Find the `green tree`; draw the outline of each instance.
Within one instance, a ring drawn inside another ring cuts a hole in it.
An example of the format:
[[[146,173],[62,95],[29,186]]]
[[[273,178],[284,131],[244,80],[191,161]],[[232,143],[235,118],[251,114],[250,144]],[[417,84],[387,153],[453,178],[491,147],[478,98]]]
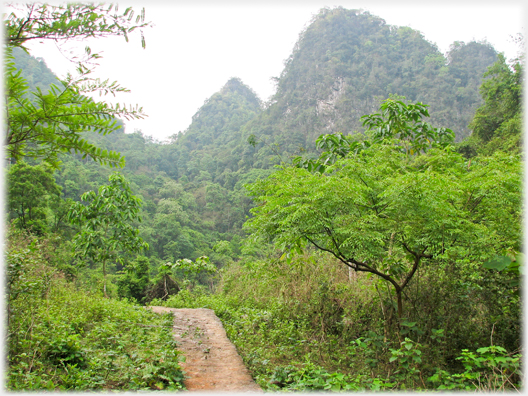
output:
[[[129,265],[127,267],[117,282],[118,286],[118,293],[120,297],[134,298],[137,302],[143,302],[146,296],[147,289],[149,285],[149,259],[144,256],[138,256],[136,260]]]
[[[415,104],[410,103],[406,104],[399,100],[387,99],[380,105],[380,113],[377,113],[361,117],[363,125],[367,128],[367,133],[371,131],[371,138],[374,143],[381,142],[386,139],[397,138],[399,146],[404,153],[412,155],[424,152],[433,147],[445,147],[453,143],[455,138],[453,131],[447,128],[435,128],[430,124],[422,120],[423,117],[429,117],[428,106],[419,102]]]
[[[523,67],[523,59],[517,59],[509,66],[501,53],[496,63],[492,65],[484,75],[487,79],[481,85],[480,92],[485,102],[482,106],[478,108],[472,122],[469,126],[473,131],[472,139],[479,141],[477,150],[486,153],[490,153],[497,149],[501,149],[516,152],[520,151],[522,128],[522,109]]]
[[[469,163],[449,146],[442,148],[431,148],[425,153],[410,155],[403,149],[406,142],[394,139],[373,144],[358,152],[352,152],[319,172],[310,173],[306,168],[284,167],[267,178],[247,187],[258,203],[252,211],[254,217],[244,225],[256,241],[273,241],[281,250],[300,250],[307,244],[331,254],[347,266],[356,271],[371,273],[390,283],[396,295],[398,316],[403,318],[403,292],[421,265],[465,265],[469,263],[481,263],[505,249],[520,247],[520,200],[521,183],[519,158],[498,153],[494,156]]]
[[[101,81],[90,76],[93,69],[93,62],[101,57],[86,46],[84,59],[73,59],[77,64],[77,76],[69,74],[57,84],[52,84],[48,92],[43,92],[39,87],[28,96],[29,84],[15,67],[12,51],[16,46],[25,49],[26,43],[31,40],[53,40],[57,42],[94,37],[123,36],[128,42],[128,34],[136,29],[148,26],[144,21],[144,11],[133,20],[134,12],[130,7],[119,15],[117,5],[70,4],[57,6],[35,3],[22,6],[10,6],[10,15],[4,16],[5,38],[5,111],[6,133],[5,142],[7,157],[12,161],[26,157],[41,158],[54,166],[58,166],[57,153],[75,151],[105,164],[123,166],[124,158],[116,152],[101,149],[91,144],[82,136],[82,132],[93,131],[104,134],[111,133],[119,128],[115,118],[120,117],[127,119],[143,118],[144,114],[141,108],[113,105],[103,102],[97,102],[85,95],[91,93],[111,94],[128,91],[116,82]]]
[[[38,234],[42,234],[48,230],[48,226],[47,215],[49,211],[49,207],[56,204],[60,201],[61,188],[56,183],[51,170],[44,165],[31,166],[23,161],[9,167],[7,178],[8,194],[8,204],[10,217],[18,228],[25,229]]]
[[[106,285],[108,263],[113,262],[125,263],[125,254],[141,251],[149,247],[139,235],[139,230],[134,228],[130,221],[142,221],[139,214],[141,207],[141,199],[133,195],[128,182],[122,174],[115,172],[109,178],[110,185],[101,186],[96,194],[95,190],[87,192],[81,196],[81,200],[86,201],[87,205],[77,202],[73,204],[68,214],[69,220],[74,224],[80,225],[81,229],[72,240],[78,257],[91,259],[94,263],[100,263],[102,267],[104,280],[103,291],[106,298],[107,294]]]
[[[201,273],[211,274],[215,273],[217,269],[214,264],[210,263],[208,256],[200,256],[194,261],[187,259],[182,259],[178,260],[173,263],[167,262],[160,265],[158,274],[154,282],[147,292],[147,300],[150,301],[155,298],[165,300],[171,295],[178,293],[184,286],[191,287],[195,285],[197,276]],[[180,283],[174,275],[175,271],[183,272],[185,279]]]
[[[182,271],[185,278],[183,284],[191,288],[196,287],[197,276],[202,273],[209,274],[213,274],[217,272],[217,268],[214,264],[210,262],[209,257],[205,256],[200,256],[194,261],[187,259],[180,259],[173,263],[168,262],[164,265],[170,268],[174,271]]]
[[[292,160],[297,167],[302,167],[312,171],[324,172],[326,167],[336,162],[339,158],[343,158],[352,153],[356,153],[369,147],[373,143],[383,143],[396,144],[402,152],[408,155],[423,153],[434,147],[439,148],[446,147],[454,142],[455,134],[449,128],[435,128],[429,123],[422,120],[423,117],[429,117],[428,106],[422,103],[407,104],[400,100],[388,99],[381,104],[379,113],[368,115],[361,117],[363,125],[366,129],[366,134],[369,139],[358,139],[358,136],[346,136],[341,133],[321,135],[316,140],[316,149],[324,150],[316,160],[297,157]]]

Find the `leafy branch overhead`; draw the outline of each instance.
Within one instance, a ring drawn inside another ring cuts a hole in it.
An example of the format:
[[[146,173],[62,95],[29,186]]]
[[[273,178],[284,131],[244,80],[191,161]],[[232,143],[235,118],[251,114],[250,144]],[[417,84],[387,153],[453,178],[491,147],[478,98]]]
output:
[[[117,14],[117,6],[71,4],[56,6],[35,3],[19,7],[11,6],[12,11],[4,21],[6,27],[4,73],[6,88],[5,110],[6,118],[6,153],[11,162],[25,157],[40,158],[56,167],[59,163],[57,157],[59,153],[72,151],[89,157],[103,164],[124,167],[124,156],[114,151],[101,149],[88,142],[81,134],[91,130],[104,135],[120,129],[117,118],[128,120],[144,118],[142,107],[98,102],[85,95],[97,92],[101,95],[114,94],[129,91],[115,82],[103,81],[90,77],[93,70],[89,63],[101,56],[92,52],[88,46],[85,50],[85,59],[72,58],[77,64],[75,77],[70,73],[56,84],[52,84],[46,93],[39,88],[29,93],[29,84],[15,66],[12,50],[17,46],[27,51],[25,45],[28,41],[48,39],[58,42],[91,37],[124,36],[127,41],[129,33],[150,25],[144,21],[144,10],[135,19],[133,10],[128,7],[122,15]],[[141,33],[143,46],[144,39]]]
[[[82,39],[113,36],[124,36],[125,40],[129,40],[128,35],[138,28],[141,32],[142,47],[146,47],[141,29],[150,26],[150,23],[145,23],[145,12],[143,8],[137,16],[131,7],[126,8],[122,14],[118,14],[119,6],[115,4],[89,4],[73,3],[56,6],[47,4],[34,3],[22,5],[8,5],[15,10],[9,14],[4,22],[7,46],[17,46],[24,47],[28,40],[51,40],[55,41],[62,40]]]

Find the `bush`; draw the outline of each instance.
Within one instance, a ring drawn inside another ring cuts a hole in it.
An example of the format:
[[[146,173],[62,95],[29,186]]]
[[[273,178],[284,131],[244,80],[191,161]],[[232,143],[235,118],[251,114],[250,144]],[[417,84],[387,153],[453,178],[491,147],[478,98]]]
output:
[[[513,389],[521,390],[520,354],[509,354],[503,347],[493,345],[492,346],[480,348],[474,352],[464,349],[461,356],[456,358],[464,363],[465,371],[459,374],[451,374],[445,370],[437,369],[436,373],[428,379],[431,382],[439,389],[444,390],[468,390],[491,391],[501,390],[501,391]]]
[[[169,314],[161,316],[141,307],[134,306],[126,300],[121,301],[103,298],[78,289],[55,268],[49,266],[42,255],[41,242],[33,237],[22,240],[11,240],[7,256],[8,274],[8,306],[7,351],[8,355],[7,390],[95,390],[108,389],[131,390],[164,389],[175,390],[183,388],[183,374],[179,365],[180,355],[172,334],[173,317]]]
[[[364,390],[368,391],[422,389],[476,389],[470,380],[488,384],[490,390],[494,386],[510,389],[517,387],[519,372],[513,365],[518,357],[511,355],[510,367],[495,368],[495,373],[480,368],[478,380],[474,368],[466,375],[464,369],[472,355],[465,355],[470,350],[483,352],[482,343],[489,340],[486,327],[490,320],[486,315],[491,304],[499,306],[501,295],[479,285],[484,271],[471,267],[473,280],[460,270],[449,267],[418,273],[410,287],[413,296],[408,305],[421,308],[410,310],[408,318],[398,320],[390,291],[386,291],[382,282],[360,275],[350,274],[339,265],[324,257],[305,255],[294,259],[290,265],[277,259],[236,263],[221,270],[222,279],[217,292],[213,295],[184,290],[158,303],[175,308],[209,308],[214,310],[253,376],[264,390]],[[512,314],[507,320],[514,323],[516,316]],[[459,347],[465,343],[469,347],[464,351]],[[486,302],[488,294],[496,300]],[[493,338],[502,339],[496,331]]]

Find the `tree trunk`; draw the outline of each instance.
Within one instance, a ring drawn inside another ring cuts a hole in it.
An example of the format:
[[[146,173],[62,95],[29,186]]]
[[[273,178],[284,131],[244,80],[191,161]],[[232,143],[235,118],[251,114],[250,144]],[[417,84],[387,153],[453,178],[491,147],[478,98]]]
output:
[[[104,260],[103,263],[103,287],[104,297],[107,298],[108,298],[107,294],[106,281],[106,260]]]
[[[396,290],[397,301],[398,315],[398,319],[401,320],[403,312],[402,295],[402,290]]]
[[[165,275],[164,278],[164,289],[165,293],[163,297],[161,299],[163,300],[169,293],[167,286],[167,279],[168,275]]]
[[[348,267],[348,275],[349,283],[351,283],[356,279],[357,273],[350,267]]]

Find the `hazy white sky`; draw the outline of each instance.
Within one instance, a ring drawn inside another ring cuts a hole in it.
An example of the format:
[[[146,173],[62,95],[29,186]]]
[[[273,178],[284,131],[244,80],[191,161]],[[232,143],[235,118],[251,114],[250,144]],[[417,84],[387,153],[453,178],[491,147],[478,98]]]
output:
[[[515,57],[520,49],[510,38],[518,33],[525,35],[524,26],[528,15],[522,1],[454,2],[431,3],[412,1],[393,3],[374,1],[315,1],[292,2],[287,0],[262,2],[195,2],[128,1],[138,9],[144,5],[147,19],[156,25],[145,30],[146,49],[141,48],[139,36],[132,36],[128,44],[121,38],[99,39],[88,43],[94,51],[102,51],[103,58],[97,71],[99,77],[116,81],[133,91],[116,98],[120,103],[140,104],[148,115],[146,119],[126,123],[126,132],[137,130],[161,140],[187,128],[192,117],[208,97],[215,93],[232,77],[238,77],[256,92],[262,100],[266,100],[275,92],[271,78],[280,76],[285,61],[291,53],[300,33],[314,15],[323,7],[342,6],[349,9],[364,9],[382,18],[390,25],[407,26],[420,31],[426,39],[436,44],[444,54],[454,41],[486,40],[509,58]],[[34,43],[31,55],[44,58],[49,67],[61,77],[74,66],[63,58],[53,45]],[[76,43],[81,50],[87,43]]]

